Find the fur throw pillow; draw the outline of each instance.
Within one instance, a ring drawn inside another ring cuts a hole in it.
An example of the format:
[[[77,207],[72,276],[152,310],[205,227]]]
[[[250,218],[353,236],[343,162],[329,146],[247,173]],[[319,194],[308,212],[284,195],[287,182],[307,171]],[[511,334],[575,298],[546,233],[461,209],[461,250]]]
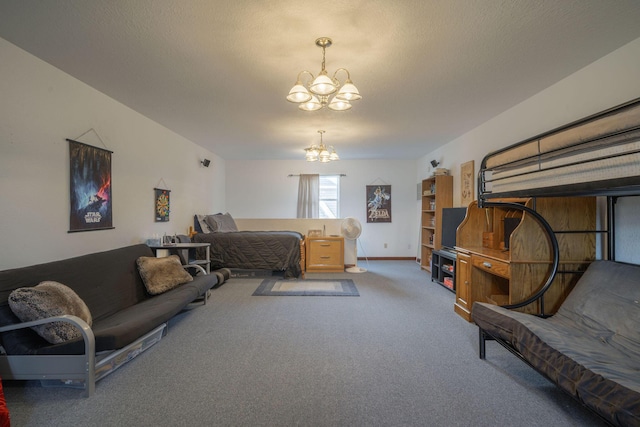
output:
[[[137,259],[137,263],[140,274],[148,293],[152,295],[157,295],[174,288],[181,284],[192,281],[193,277],[183,268],[178,255],[171,255],[163,258],[149,257],[141,257]]]
[[[62,315],[73,315],[83,319],[90,327],[92,323],[92,316],[84,301],[70,288],[60,283],[53,281],[44,281],[35,286],[15,289],[8,297],[9,306],[16,316],[23,322],[32,321]],[[81,331],[75,326],[66,322],[58,321],[32,327],[35,332],[50,343],[57,344],[76,339],[81,338]]]

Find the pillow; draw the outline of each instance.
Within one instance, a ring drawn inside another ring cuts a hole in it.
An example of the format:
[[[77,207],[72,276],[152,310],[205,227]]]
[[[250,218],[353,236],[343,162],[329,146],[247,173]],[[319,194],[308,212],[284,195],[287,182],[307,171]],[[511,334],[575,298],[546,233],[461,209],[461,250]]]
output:
[[[233,232],[238,231],[237,225],[229,213],[223,214],[209,215],[204,219],[214,231],[221,232]]]
[[[92,325],[92,316],[84,301],[70,288],[60,283],[53,281],[44,281],[35,286],[15,289],[8,297],[8,302],[11,309],[21,322],[25,322],[63,315],[74,315],[82,319],[90,326]],[[32,327],[35,332],[51,344],[57,344],[82,337],[80,329],[69,323],[59,321]]]
[[[195,230],[202,233],[209,233],[213,232],[210,228],[209,224],[205,221],[206,216],[204,215],[195,215],[195,220],[194,222]]]
[[[184,283],[192,281],[193,277],[183,268],[178,255],[171,255],[169,256],[160,258],[152,257],[139,257],[136,262],[142,279],[148,293],[152,295],[157,295],[170,290]]]
[[[217,215],[218,216],[222,214],[217,214],[215,215],[208,215],[204,217],[204,220],[206,224],[210,231],[208,232],[217,232],[219,227],[218,225],[218,221],[216,219]]]

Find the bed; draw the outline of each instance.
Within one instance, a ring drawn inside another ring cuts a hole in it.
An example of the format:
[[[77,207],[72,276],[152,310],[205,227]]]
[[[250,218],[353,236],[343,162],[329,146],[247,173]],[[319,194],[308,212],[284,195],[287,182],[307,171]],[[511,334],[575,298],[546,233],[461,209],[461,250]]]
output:
[[[228,214],[200,215],[194,215],[194,229],[198,233],[192,236],[192,241],[198,243],[211,243],[210,250],[211,269],[228,268],[235,274],[239,271],[273,271],[282,273],[285,278],[294,278],[303,275],[304,251],[304,235],[294,231],[238,231],[233,218]]]
[[[640,98],[488,154],[482,161],[478,177],[478,207],[507,207],[524,211],[533,216],[541,225],[540,231],[547,235],[552,257],[548,275],[536,292],[522,301],[503,306],[482,302],[474,302],[471,317],[479,327],[479,355],[483,360],[486,356],[486,340],[496,341],[601,417],[607,423],[613,425],[640,425],[640,291],[640,267],[615,261],[615,202],[618,197],[640,196]],[[554,315],[525,313],[519,309],[543,297],[558,274],[559,252],[557,234],[541,215],[532,208],[499,200],[523,197],[576,197],[599,196],[606,201],[606,226],[604,230],[593,230],[607,242],[603,260],[592,262]]]

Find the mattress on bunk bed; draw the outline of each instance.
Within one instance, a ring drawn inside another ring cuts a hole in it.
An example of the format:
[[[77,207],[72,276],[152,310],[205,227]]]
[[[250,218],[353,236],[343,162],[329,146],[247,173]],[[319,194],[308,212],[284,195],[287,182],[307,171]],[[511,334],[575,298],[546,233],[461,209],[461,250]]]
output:
[[[485,166],[490,173],[488,189],[491,193],[501,194],[525,191],[564,188],[604,189],[618,185],[622,181],[637,183],[640,172],[640,102],[635,102],[592,119],[587,119],[562,129],[539,136],[487,156]]]
[[[555,315],[547,319],[480,302],[473,303],[472,317],[481,329],[494,337],[504,341],[521,355],[526,361],[560,387],[615,425],[640,425],[640,266],[631,265],[607,261],[597,261],[592,263]]]

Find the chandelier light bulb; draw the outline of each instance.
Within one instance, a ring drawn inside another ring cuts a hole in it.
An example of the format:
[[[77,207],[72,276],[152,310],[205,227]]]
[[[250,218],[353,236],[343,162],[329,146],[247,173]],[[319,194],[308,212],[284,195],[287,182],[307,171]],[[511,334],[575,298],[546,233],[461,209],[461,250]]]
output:
[[[308,90],[304,87],[299,80],[290,91],[288,97],[287,95],[287,99],[291,102],[300,103],[309,101],[312,97]]]
[[[348,79],[345,83],[340,89],[340,90],[336,96],[336,98],[347,101],[353,101],[361,99],[361,95],[360,95],[358,90],[352,82]]]
[[[352,105],[347,101],[345,101],[340,99],[339,100],[337,96],[332,99],[333,100],[329,103],[328,108],[335,111],[344,111],[352,108]]]
[[[319,95],[329,95],[336,92],[337,88],[333,81],[326,75],[326,71],[322,70],[325,74],[318,75],[311,85],[309,89],[312,93]]]
[[[310,100],[307,101],[299,104],[299,108],[302,110],[307,111],[314,111],[318,110],[322,108],[322,104],[318,99],[316,96],[311,96]]]

